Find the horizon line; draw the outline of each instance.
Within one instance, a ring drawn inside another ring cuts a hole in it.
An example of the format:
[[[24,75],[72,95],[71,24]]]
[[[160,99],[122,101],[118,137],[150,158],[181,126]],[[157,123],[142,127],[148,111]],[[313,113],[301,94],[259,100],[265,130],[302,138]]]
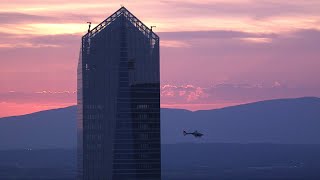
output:
[[[191,110],[186,109],[182,108],[177,108],[171,107],[173,108],[164,107],[160,107],[162,111],[164,109],[169,109],[182,110],[191,112],[206,111],[214,110],[218,110],[235,107],[239,106],[243,106],[253,104],[264,102],[272,101],[287,100],[307,99],[319,99],[320,101],[320,97],[314,96],[301,96],[303,97],[285,98],[278,98],[263,100],[254,101],[250,102],[240,103],[233,105],[223,107],[219,108],[207,109]],[[11,118],[21,116],[26,116],[38,113],[47,112],[45,111],[61,110],[69,108],[76,107],[77,105],[78,104],[73,104],[75,105],[61,107],[37,111],[24,114],[19,114],[17,115],[0,117],[0,120],[4,118]],[[209,104],[200,104],[203,105],[211,105]],[[186,104],[182,104],[180,105],[184,105]]]

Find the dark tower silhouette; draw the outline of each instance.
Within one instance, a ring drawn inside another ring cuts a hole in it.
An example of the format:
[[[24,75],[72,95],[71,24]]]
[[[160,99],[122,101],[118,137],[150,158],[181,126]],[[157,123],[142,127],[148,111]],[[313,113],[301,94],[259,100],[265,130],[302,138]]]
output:
[[[160,116],[160,88],[159,55],[159,37],[125,8],[121,8],[82,37],[82,42],[78,67],[78,179],[89,180],[161,180],[161,174]]]

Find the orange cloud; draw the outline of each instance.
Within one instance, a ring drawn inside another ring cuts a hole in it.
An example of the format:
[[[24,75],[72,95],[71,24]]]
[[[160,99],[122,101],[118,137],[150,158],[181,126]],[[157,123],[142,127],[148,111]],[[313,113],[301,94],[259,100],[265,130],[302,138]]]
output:
[[[186,47],[190,47],[191,45],[187,43],[182,41],[166,40],[162,41],[164,40],[161,40],[161,46],[166,47],[177,48]]]
[[[300,29],[320,29],[320,2],[316,1],[309,2],[299,1],[249,1],[245,0],[231,1],[212,0],[208,1],[195,1],[191,0],[187,1],[143,1],[126,1],[122,3],[139,18],[148,25],[157,25],[156,32],[167,31],[218,30],[228,30],[249,32],[256,33],[272,33],[285,32]],[[82,1],[71,2],[57,1],[44,1],[46,2],[33,1],[29,2],[18,0],[3,3],[0,12],[10,13],[1,17],[11,22],[4,28],[0,29],[0,32],[43,34],[50,34],[83,33],[87,30],[86,21],[92,21],[97,24],[118,9],[120,5],[118,1],[104,1],[96,0],[89,3]],[[21,24],[17,30],[15,22],[18,13],[25,13],[21,18],[33,18],[35,22],[28,22]]]

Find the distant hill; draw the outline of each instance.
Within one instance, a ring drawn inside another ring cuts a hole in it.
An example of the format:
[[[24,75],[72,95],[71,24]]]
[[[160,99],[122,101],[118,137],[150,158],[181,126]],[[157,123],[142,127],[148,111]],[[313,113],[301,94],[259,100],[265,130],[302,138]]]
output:
[[[50,110],[38,112],[26,115],[0,118],[0,149],[32,148],[59,148],[72,147],[76,146],[76,106],[70,107]]]
[[[169,143],[184,142],[190,139],[182,136],[181,133],[182,129],[191,130],[198,130],[205,134],[200,141],[193,138],[193,142],[212,142],[235,143],[262,143],[307,144],[320,144],[320,98],[310,97],[304,98],[270,100],[213,110],[204,110],[193,112],[182,110],[176,110],[164,109],[162,115],[163,141]]]
[[[168,144],[173,143],[191,142],[202,143],[216,142],[223,143],[268,143],[291,144],[320,144],[320,98],[312,97],[304,98],[270,100],[213,110],[204,110],[192,112],[191,111],[175,109],[162,109],[161,119],[162,143]],[[39,112],[31,114],[19,116],[0,118],[0,149],[33,148],[72,148],[76,146],[76,106]],[[183,137],[182,130],[192,131],[197,130],[205,134],[203,138],[197,139],[190,136]]]

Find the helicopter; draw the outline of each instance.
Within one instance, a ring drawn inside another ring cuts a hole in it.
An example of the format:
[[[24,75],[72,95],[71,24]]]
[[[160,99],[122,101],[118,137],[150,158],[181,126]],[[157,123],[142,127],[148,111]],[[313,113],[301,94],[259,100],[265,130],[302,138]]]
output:
[[[203,134],[197,131],[191,132],[189,132],[183,131],[183,135],[185,136],[189,134],[192,135],[197,138],[201,138],[203,135]]]

